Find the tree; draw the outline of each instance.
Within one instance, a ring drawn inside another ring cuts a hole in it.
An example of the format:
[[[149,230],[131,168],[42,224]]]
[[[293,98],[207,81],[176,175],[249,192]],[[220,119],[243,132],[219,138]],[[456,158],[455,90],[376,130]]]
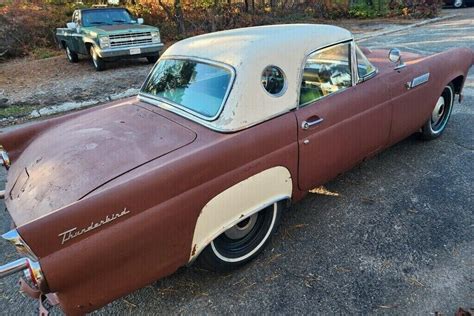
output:
[[[174,21],[176,25],[178,35],[184,36],[186,33],[185,23],[181,0],[174,0],[173,3],[173,9],[172,9],[165,4],[164,5],[163,0],[158,0],[158,2],[160,6],[165,12],[167,16],[170,20]]]

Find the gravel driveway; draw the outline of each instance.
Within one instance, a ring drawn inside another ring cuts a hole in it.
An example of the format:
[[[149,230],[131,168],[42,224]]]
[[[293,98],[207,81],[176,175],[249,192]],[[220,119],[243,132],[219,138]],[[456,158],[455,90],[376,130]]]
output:
[[[465,102],[456,106],[445,134],[438,140],[426,142],[411,137],[327,184],[328,190],[338,193],[338,197],[312,194],[291,208],[284,216],[280,230],[264,253],[254,262],[231,274],[215,274],[193,267],[180,269],[177,273],[114,302],[94,314],[100,315],[135,314],[333,314],[432,314],[436,312],[452,316],[458,307],[473,308],[474,256],[474,71],[472,68],[465,91]],[[474,49],[474,8],[455,11],[463,14],[459,18],[372,39],[365,42],[368,47],[394,47],[417,52],[438,52],[453,46],[467,46]],[[0,288],[0,305],[4,314],[32,314],[36,312],[36,304],[19,293],[16,286],[16,277],[3,278]],[[0,251],[4,261],[14,257],[12,248],[1,244]],[[126,68],[130,75],[146,70],[148,66],[141,64]],[[5,212],[0,217],[3,231],[8,229],[8,220]]]

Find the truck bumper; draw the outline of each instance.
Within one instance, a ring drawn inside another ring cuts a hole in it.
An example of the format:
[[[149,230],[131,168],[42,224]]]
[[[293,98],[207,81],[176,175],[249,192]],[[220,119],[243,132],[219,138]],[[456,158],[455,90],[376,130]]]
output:
[[[157,43],[149,45],[136,47],[126,47],[114,48],[102,49],[96,48],[97,55],[102,58],[115,58],[115,57],[119,58],[128,57],[132,58],[137,57],[142,57],[156,55],[163,49],[164,45],[163,43]]]

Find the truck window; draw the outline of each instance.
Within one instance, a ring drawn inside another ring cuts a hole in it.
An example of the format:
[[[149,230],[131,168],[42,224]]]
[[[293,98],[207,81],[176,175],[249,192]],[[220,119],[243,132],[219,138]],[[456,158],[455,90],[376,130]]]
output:
[[[88,26],[101,25],[127,24],[135,24],[136,22],[127,10],[123,9],[98,9],[96,10],[86,10],[82,12],[82,18],[83,26],[88,27]]]

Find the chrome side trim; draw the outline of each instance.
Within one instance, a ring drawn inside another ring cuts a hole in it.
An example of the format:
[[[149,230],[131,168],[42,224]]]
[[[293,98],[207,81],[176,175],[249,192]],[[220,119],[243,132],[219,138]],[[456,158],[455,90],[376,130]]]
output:
[[[24,241],[21,237],[16,229],[14,229],[2,235],[2,238],[12,243],[20,254],[24,255],[30,259],[36,261],[38,261],[38,259],[31,249],[29,247]]]
[[[428,82],[430,77],[430,72],[426,73],[417,77],[413,78],[411,82],[407,82],[407,89],[410,89]]]

